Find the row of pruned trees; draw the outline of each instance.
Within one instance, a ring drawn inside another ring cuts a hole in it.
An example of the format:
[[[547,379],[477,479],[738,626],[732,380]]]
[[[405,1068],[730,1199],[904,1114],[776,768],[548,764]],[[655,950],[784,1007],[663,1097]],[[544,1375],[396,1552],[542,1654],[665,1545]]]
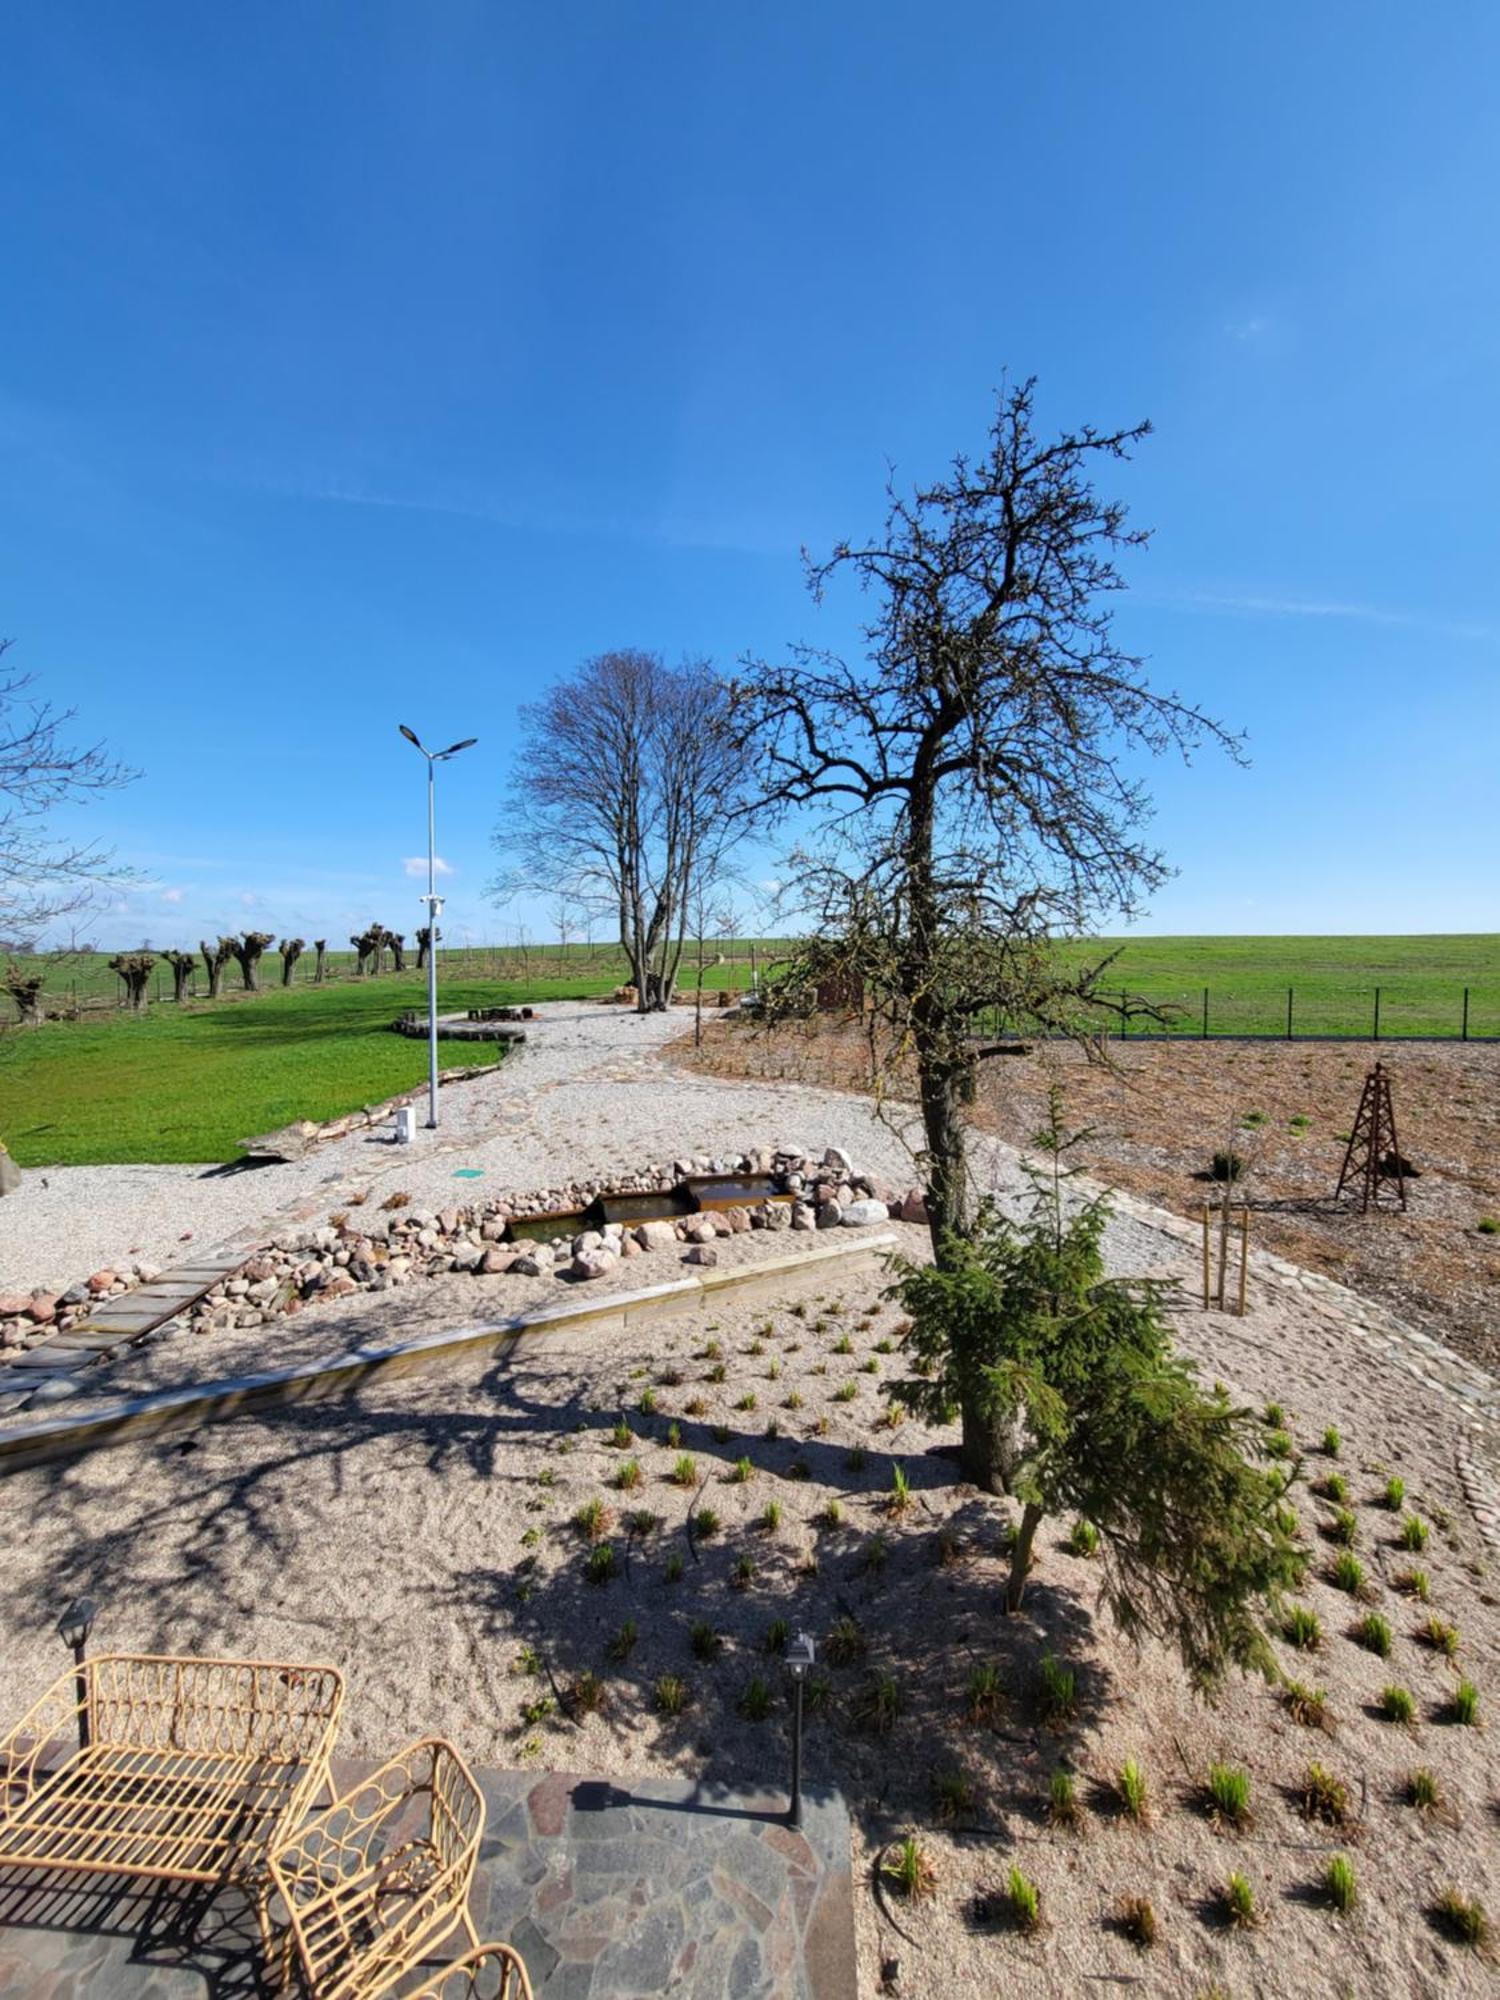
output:
[[[396,933],[378,924],[372,924],[363,933],[351,934],[349,941],[356,953],[356,976],[379,974],[385,969],[385,956],[389,952],[392,971],[401,972],[407,969],[406,944],[405,935]],[[432,944],[431,927],[423,926],[416,931],[417,956],[416,965],[418,970],[425,969]]]

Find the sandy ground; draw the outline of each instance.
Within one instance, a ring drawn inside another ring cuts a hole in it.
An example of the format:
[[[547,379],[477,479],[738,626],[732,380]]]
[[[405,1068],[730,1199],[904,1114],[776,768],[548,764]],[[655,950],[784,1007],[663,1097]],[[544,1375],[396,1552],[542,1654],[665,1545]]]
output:
[[[1327,1691],[1333,1734],[1297,1726],[1263,1684],[1234,1681],[1213,1711],[1195,1704],[1173,1659],[1125,1647],[1095,1603],[1097,1567],[1062,1550],[1067,1523],[1050,1523],[1024,1615],[1000,1617],[998,1535],[1008,1508],[957,1483],[944,1436],[912,1422],[876,1429],[898,1324],[875,1279],[842,1286],[808,1277],[779,1300],[686,1315],[625,1339],[571,1334],[523,1341],[496,1360],[11,1478],[1,1596],[7,1705],[18,1712],[64,1664],[51,1624],[58,1602],[80,1589],[101,1600],[97,1645],[335,1660],[349,1675],[344,1747],[374,1757],[423,1729],[447,1731],[479,1762],[763,1782],[786,1767],[779,1666],[764,1642],[775,1617],[826,1636],[843,1616],[859,1622],[868,1657],[826,1667],[827,1701],[809,1727],[810,1778],[842,1787],[855,1819],[861,1992],[874,1995],[890,1959],[910,2000],[999,1991],[1064,1996],[1118,1983],[1152,1995],[1398,1996],[1494,1992],[1494,1967],[1444,1939],[1426,1912],[1445,1885],[1490,1898],[1500,1877],[1500,1606],[1453,1471],[1454,1405],[1390,1365],[1361,1335],[1261,1287],[1248,1320],[1183,1312],[1181,1341],[1252,1405],[1277,1398],[1313,1473],[1334,1469],[1315,1449],[1328,1422],[1338,1424],[1362,1557],[1395,1642],[1382,1662],[1349,1638],[1355,1608],[1323,1579],[1330,1508],[1300,1489],[1296,1504],[1316,1555],[1304,1594],[1324,1627],[1319,1652],[1283,1655],[1289,1671]],[[1393,1518],[1373,1498],[1392,1471],[1434,1529],[1425,1556],[1433,1611],[1461,1628],[1457,1668],[1415,1642],[1416,1609],[1394,1590]],[[914,1829],[935,1863],[937,1896],[914,1909],[869,1888],[884,1843]],[[1015,1863],[1039,1884],[1046,1928],[1034,1941],[976,1919],[974,1905]],[[1251,1775],[1254,1822],[1242,1833],[1215,1828],[1196,1795],[1210,1758],[1242,1763]],[[1080,1715],[1059,1734],[1037,1723],[1032,1694],[1038,1659],[1048,1649],[1078,1670]],[[1295,1804],[1302,1773],[1316,1759],[1349,1785],[1353,1823],[1340,1831],[1306,1823]],[[474,1313],[472,1280],[372,1301],[408,1328]],[[594,1498],[609,1507],[618,1574],[591,1585],[575,1511]],[[1088,1806],[1080,1832],[1052,1830],[1040,1809],[1051,1771],[1068,1758]],[[1251,1880],[1264,1921],[1244,1933],[1224,1928],[1215,1899],[1230,1869]],[[1153,1800],[1147,1825],[1122,1820],[1109,1788],[1127,1756],[1143,1763]],[[1339,1920],[1314,1892],[1333,1851],[1353,1856],[1360,1904]],[[877,1670],[894,1676],[901,1710],[888,1735],[862,1726],[857,1698]],[[1119,1898],[1150,1897],[1162,1937],[1144,1954],[1112,1927]],[[993,1724],[965,1719],[970,1670],[998,1665],[1005,1700]],[[1491,1726],[1469,1730],[1442,1719],[1459,1669],[1479,1684]],[[1419,1705],[1411,1730],[1378,1721],[1371,1702],[1387,1681],[1408,1686]],[[972,1790],[956,1826],[936,1823],[931,1778],[960,1772]],[[1446,1807],[1427,1815],[1403,1803],[1406,1774],[1419,1765],[1438,1776]],[[304,1315],[300,1329],[339,1346],[355,1320],[349,1302]],[[603,1707],[574,1719],[560,1700],[583,1672],[601,1676]],[[656,1712],[652,1689],[669,1672],[685,1680],[691,1701],[676,1719]],[[914,1503],[900,1516],[886,1510],[893,1462],[909,1474]],[[744,1703],[757,1677],[774,1693],[771,1719],[749,1720]],[[701,1505],[720,1516],[712,1538],[690,1544],[684,1522]],[[723,1644],[708,1661],[690,1643],[694,1622],[709,1622]],[[671,1481],[680,1452],[695,1459],[691,1486]],[[619,1659],[610,1645],[630,1620],[636,1640]]]
[[[1075,1156],[1105,1181],[1180,1215],[1197,1218],[1205,1195],[1204,1174],[1214,1151],[1232,1145],[1250,1168],[1240,1187],[1253,1209],[1255,1243],[1376,1297],[1492,1371],[1500,1373],[1500,1236],[1476,1227],[1487,1216],[1500,1220],[1500,1047],[1475,1044],[1182,1042],[1109,1045],[1109,1066],[1089,1062],[1071,1045],[1043,1045],[1029,1058],[996,1058],[982,1065],[976,1122],[1015,1145],[1027,1146],[1043,1119],[1048,1083],[1062,1084],[1070,1123],[1091,1135]],[[766,1032],[714,1021],[702,1057],[679,1040],[676,1058],[723,1076],[862,1088],[869,1060],[862,1038],[821,1025]],[[1332,1200],[1366,1072],[1377,1059],[1390,1071],[1400,1148],[1420,1169],[1408,1186],[1408,1210],[1367,1215]]]

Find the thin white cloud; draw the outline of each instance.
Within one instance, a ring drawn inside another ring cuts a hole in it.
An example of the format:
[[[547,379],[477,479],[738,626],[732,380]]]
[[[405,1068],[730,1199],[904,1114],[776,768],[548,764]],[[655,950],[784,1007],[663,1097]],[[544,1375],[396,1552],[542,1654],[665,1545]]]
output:
[[[161,901],[170,904],[179,904],[184,900],[185,890],[180,887],[168,887],[161,892]]]
[[[404,857],[403,867],[406,877],[413,879],[425,878],[428,866],[427,859],[421,856]],[[453,875],[456,871],[443,857],[437,856],[435,860],[435,874],[440,877]]]
[[[1232,320],[1226,324],[1225,331],[1233,339],[1242,343],[1254,342],[1263,338],[1273,330],[1273,323],[1269,316],[1262,314],[1254,314],[1238,320]]]
[[[1500,630],[1491,625],[1434,619],[1415,612],[1352,601],[1291,598],[1256,594],[1224,594],[1208,592],[1173,593],[1161,601],[1210,613],[1319,620],[1339,620],[1423,631],[1446,638],[1493,644],[1500,640]]]

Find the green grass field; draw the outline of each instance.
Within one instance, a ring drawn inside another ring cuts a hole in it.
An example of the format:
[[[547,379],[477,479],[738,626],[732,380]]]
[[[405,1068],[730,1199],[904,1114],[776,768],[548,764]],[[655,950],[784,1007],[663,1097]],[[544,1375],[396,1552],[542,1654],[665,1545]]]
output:
[[[0,1133],[21,1165],[217,1161],[236,1157],[240,1140],[300,1118],[328,1118],[419,1084],[425,1073],[425,1045],[390,1033],[390,1022],[403,1007],[425,1005],[425,976],[414,972],[356,980],[346,953],[337,977],[321,988],[303,981],[233,998],[237,972],[225,982],[231,998],[179,1008],[168,999],[135,1018],[107,1006],[0,1038]],[[1102,984],[1178,1009],[1177,1032],[1200,1034],[1205,987],[1214,1034],[1283,1034],[1291,986],[1294,1034],[1369,1034],[1379,986],[1382,1036],[1459,1034],[1464,987],[1468,987],[1470,1034],[1500,1036],[1500,935],[1373,938],[1138,938],[1125,942]],[[624,973],[616,951],[551,945],[443,954],[439,1005],[444,1011],[527,1000],[588,997],[612,990]],[[49,1005],[80,975],[100,997],[119,986],[102,959],[70,959],[49,977]],[[749,983],[749,943],[739,940],[705,978],[707,988]],[[446,1066],[475,1061],[474,1045],[439,1045]],[[775,943],[756,941],[760,965],[775,957]],[[264,977],[275,980],[276,960],[266,960]]]

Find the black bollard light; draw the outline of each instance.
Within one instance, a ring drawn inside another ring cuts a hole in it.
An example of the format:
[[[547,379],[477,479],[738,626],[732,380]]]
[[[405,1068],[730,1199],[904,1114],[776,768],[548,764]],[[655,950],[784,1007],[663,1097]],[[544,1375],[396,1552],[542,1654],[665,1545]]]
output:
[[[87,1750],[90,1740],[87,1672],[85,1664],[86,1646],[97,1615],[97,1608],[93,1600],[81,1597],[73,1602],[58,1621],[57,1629],[64,1642],[72,1648],[74,1658],[79,1750]]]
[[[800,1829],[802,1822],[802,1748],[805,1681],[816,1660],[815,1642],[807,1632],[799,1631],[788,1642],[785,1655],[785,1663],[792,1680],[794,1708],[793,1717],[791,1786],[787,1823],[792,1829]]]

